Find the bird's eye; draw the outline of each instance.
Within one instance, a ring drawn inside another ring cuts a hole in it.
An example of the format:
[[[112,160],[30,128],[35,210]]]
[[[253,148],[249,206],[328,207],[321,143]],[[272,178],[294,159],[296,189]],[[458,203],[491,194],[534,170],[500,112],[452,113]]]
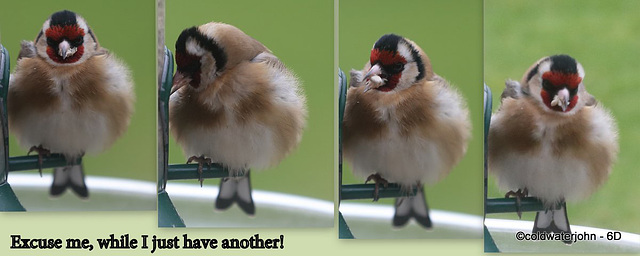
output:
[[[55,46],[56,44],[55,40],[49,37],[46,38],[47,45],[51,46]]]
[[[576,95],[578,91],[578,88],[577,87],[572,89],[570,88],[568,88],[571,96]]]
[[[552,91],[556,89],[552,86],[552,85],[548,80],[544,80],[544,78],[542,84],[543,89],[547,91]]]
[[[84,37],[80,37],[76,39],[71,42],[72,45],[77,47],[78,46],[82,45],[84,41],[83,38]]]
[[[397,63],[393,65],[393,69],[394,73],[397,73],[403,70],[404,66],[404,64],[402,63]]]

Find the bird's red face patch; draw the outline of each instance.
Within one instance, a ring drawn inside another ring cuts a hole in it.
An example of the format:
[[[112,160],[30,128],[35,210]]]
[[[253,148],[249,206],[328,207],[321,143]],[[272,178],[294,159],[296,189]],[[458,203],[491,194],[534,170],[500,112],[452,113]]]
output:
[[[370,61],[371,65],[379,64],[383,71],[379,76],[387,81],[384,85],[374,89],[381,91],[386,92],[393,90],[397,85],[401,77],[402,70],[397,70],[397,65],[403,65],[407,63],[406,59],[402,56],[396,52],[392,51],[385,50],[373,49],[370,56]]]
[[[551,105],[552,98],[549,92],[542,89],[541,93],[541,97],[545,105],[549,108],[555,111],[562,112],[563,112],[562,108],[558,105],[554,106]],[[578,95],[574,95],[571,99],[568,106],[567,107],[564,112],[568,112],[572,110],[575,106],[578,100]]]
[[[407,63],[406,59],[396,52],[389,51],[385,50],[373,49],[371,52],[370,61],[372,64],[376,63],[380,63],[384,66],[392,65],[396,63]]]
[[[190,54],[177,52],[175,56],[176,63],[178,72],[182,72],[185,77],[191,78],[189,84],[195,88],[198,88],[200,85],[201,65],[200,61],[200,57]]]
[[[565,73],[553,71],[549,71],[542,74],[543,82],[543,89],[540,94],[544,104],[550,109],[560,112],[568,112],[572,110],[577,103],[579,98],[577,94],[578,87],[582,81],[582,79],[578,74],[574,73]],[[567,88],[570,92],[569,99],[570,97],[569,103],[564,111],[562,109],[559,105],[552,106],[553,97],[563,88]]]
[[[85,34],[84,30],[77,25],[67,25],[63,26],[52,26],[47,29],[45,33],[47,40],[47,55],[55,62],[64,64],[73,63],[79,60],[82,56],[84,52],[83,38]],[[65,40],[68,42],[72,48],[75,47],[76,51],[73,55],[66,58],[64,58],[58,54],[58,46]]]
[[[568,74],[559,72],[549,71],[550,72],[545,72],[542,76],[543,79],[549,81],[554,87],[567,86],[570,90],[577,89],[582,80],[582,78],[577,74]]]

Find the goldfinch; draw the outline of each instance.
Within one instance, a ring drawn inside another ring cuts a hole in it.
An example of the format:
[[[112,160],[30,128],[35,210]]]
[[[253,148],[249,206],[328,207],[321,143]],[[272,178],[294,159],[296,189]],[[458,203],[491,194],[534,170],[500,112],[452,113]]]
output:
[[[174,76],[169,115],[170,131],[191,161],[198,161],[200,174],[204,163],[220,163],[230,171],[230,178],[221,179],[219,193],[214,207],[219,210],[227,209],[235,202],[247,215],[255,215],[255,208],[251,193],[249,170],[255,171],[275,166],[294,150],[301,139],[307,111],[299,80],[268,48],[236,27],[222,23],[211,22],[197,27],[186,28],[176,40],[176,57],[177,71]]]
[[[39,154],[40,164],[43,156],[51,152],[63,154],[69,163],[68,167],[54,168],[54,180],[50,190],[52,196],[60,195],[69,187],[82,198],[88,197],[88,191],[85,185],[82,166],[73,166],[74,161],[86,153],[98,153],[106,149],[127,130],[133,110],[134,99],[133,84],[128,68],[106,49],[101,47],[85,19],[71,11],[64,10],[52,14],[44,23],[35,40],[22,42],[15,72],[11,76],[8,92],[8,113],[10,130],[17,138],[20,144]]]
[[[397,199],[393,221],[393,226],[403,226],[413,217],[421,225],[429,229],[432,225],[422,187],[423,184],[434,184],[444,178],[465,153],[470,135],[471,126],[465,102],[459,92],[449,84],[446,80],[434,73],[430,60],[422,49],[410,40],[394,34],[387,34],[378,39],[371,51],[369,60],[362,71],[351,70],[350,88],[348,92],[343,124],[343,150],[345,158],[350,164],[355,174],[374,181],[377,185],[373,200],[377,200],[378,186],[391,182],[400,184],[403,190],[409,191],[413,188],[418,188],[417,194]]]
[[[556,233],[571,233],[567,215],[565,202],[585,199],[607,180],[617,156],[618,149],[616,124],[611,114],[595,101],[594,97],[587,92],[584,83],[585,72],[581,64],[568,55],[555,55],[542,58],[533,64],[524,74],[520,82],[508,80],[502,96],[500,108],[492,117],[488,138],[489,147],[488,162],[489,171],[496,177],[499,187],[518,197],[531,195],[541,200],[548,210],[537,212],[533,232]]]

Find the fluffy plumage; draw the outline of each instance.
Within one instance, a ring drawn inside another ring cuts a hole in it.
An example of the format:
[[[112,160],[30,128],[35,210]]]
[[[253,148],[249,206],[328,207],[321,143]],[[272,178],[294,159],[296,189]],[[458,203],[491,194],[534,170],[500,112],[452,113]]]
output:
[[[499,187],[505,190],[527,189],[530,195],[537,197],[549,208],[555,205],[563,205],[559,210],[538,212],[534,231],[570,232],[564,202],[581,200],[589,196],[606,181],[610,173],[618,151],[616,123],[608,110],[596,103],[594,98],[586,90],[583,80],[585,75],[582,65],[567,55],[555,55],[540,59],[529,68],[519,83],[509,80],[502,96],[501,105],[497,113],[493,115],[489,132],[489,151],[488,162],[489,170],[497,179]]]
[[[99,153],[107,148],[126,131],[132,114],[134,101],[133,84],[127,67],[104,48],[100,47],[93,33],[83,18],[70,11],[65,10],[53,14],[43,25],[42,29],[34,42],[23,41],[15,72],[11,77],[8,95],[8,109],[10,130],[17,138],[20,144],[26,147],[37,146],[55,153],[61,153],[71,162],[85,154]],[[64,187],[51,190],[62,193],[72,180],[68,179],[64,182],[59,180],[53,183]],[[83,197],[88,195],[86,191],[73,189]],[[84,187],[83,178],[82,183],[73,185],[77,187]],[[54,174],[57,178],[66,176]]]
[[[409,40],[396,35],[383,35],[372,48],[370,60],[361,71],[352,70],[350,87],[348,91],[343,124],[343,150],[345,158],[350,164],[355,174],[364,177],[377,173],[384,179],[390,182],[398,183],[406,189],[420,187],[424,184],[434,184],[444,178],[465,153],[471,127],[466,106],[462,96],[442,78],[434,73],[427,55],[416,44]],[[398,201],[394,225],[399,226],[404,225],[413,214],[420,223],[427,227],[431,227],[422,190],[419,197],[408,197]],[[412,200],[423,201],[418,204]]]
[[[306,117],[305,99],[296,76],[262,44],[235,27],[227,24],[213,22],[196,27],[185,29],[176,41],[176,55],[177,71],[174,77],[173,93],[170,98],[170,129],[177,142],[183,148],[186,155],[210,158],[213,162],[220,163],[229,169],[236,178],[223,179],[216,207],[220,210],[230,206],[235,200],[247,214],[253,214],[253,203],[242,198],[250,198],[250,186],[247,181],[237,184],[225,186],[226,182],[240,182],[251,168],[259,170],[275,166],[296,147],[301,139]]]

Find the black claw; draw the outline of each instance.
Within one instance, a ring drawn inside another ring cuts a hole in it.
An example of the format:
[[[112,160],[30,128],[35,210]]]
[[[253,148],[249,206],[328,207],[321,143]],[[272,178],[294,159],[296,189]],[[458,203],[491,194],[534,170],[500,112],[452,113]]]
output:
[[[42,147],[42,145],[38,145],[40,146],[32,146],[29,150],[27,154],[28,155],[30,155],[31,152],[37,152],[38,154],[38,165],[40,177],[42,177],[42,171],[43,159],[43,155],[45,155],[50,158],[51,154],[49,150]]]
[[[192,162],[197,162],[198,164],[198,170],[197,168],[198,174],[198,181],[200,182],[201,188],[203,185],[203,180],[204,182],[203,173],[203,164],[206,163],[208,167],[209,170],[212,162],[210,158],[208,158],[203,155],[202,155],[198,157],[196,156],[192,156],[188,158],[187,163],[188,165]]]
[[[525,189],[519,189],[516,191],[510,191],[505,194],[505,198],[514,197],[516,200],[516,212],[520,220],[522,215],[521,206],[521,198],[527,197],[528,195],[528,191],[525,187]]]
[[[521,208],[521,201],[520,197],[516,197],[516,202],[517,214],[520,220],[522,216],[522,212],[520,206]]]
[[[377,183],[375,183],[375,187],[374,191],[373,200],[375,202],[379,200],[379,184]]]
[[[388,182],[387,180],[383,178],[378,174],[376,174],[378,173],[370,175],[366,180],[365,183],[366,184],[371,180],[373,180],[375,185],[373,197],[373,200],[374,202],[379,200],[379,185],[382,184],[383,184],[384,188],[387,188],[389,183]]]
[[[202,176],[203,173],[202,168],[202,163],[198,163],[198,172],[199,176],[198,177],[198,181],[200,182],[201,188],[203,185],[203,180],[204,180]]]

